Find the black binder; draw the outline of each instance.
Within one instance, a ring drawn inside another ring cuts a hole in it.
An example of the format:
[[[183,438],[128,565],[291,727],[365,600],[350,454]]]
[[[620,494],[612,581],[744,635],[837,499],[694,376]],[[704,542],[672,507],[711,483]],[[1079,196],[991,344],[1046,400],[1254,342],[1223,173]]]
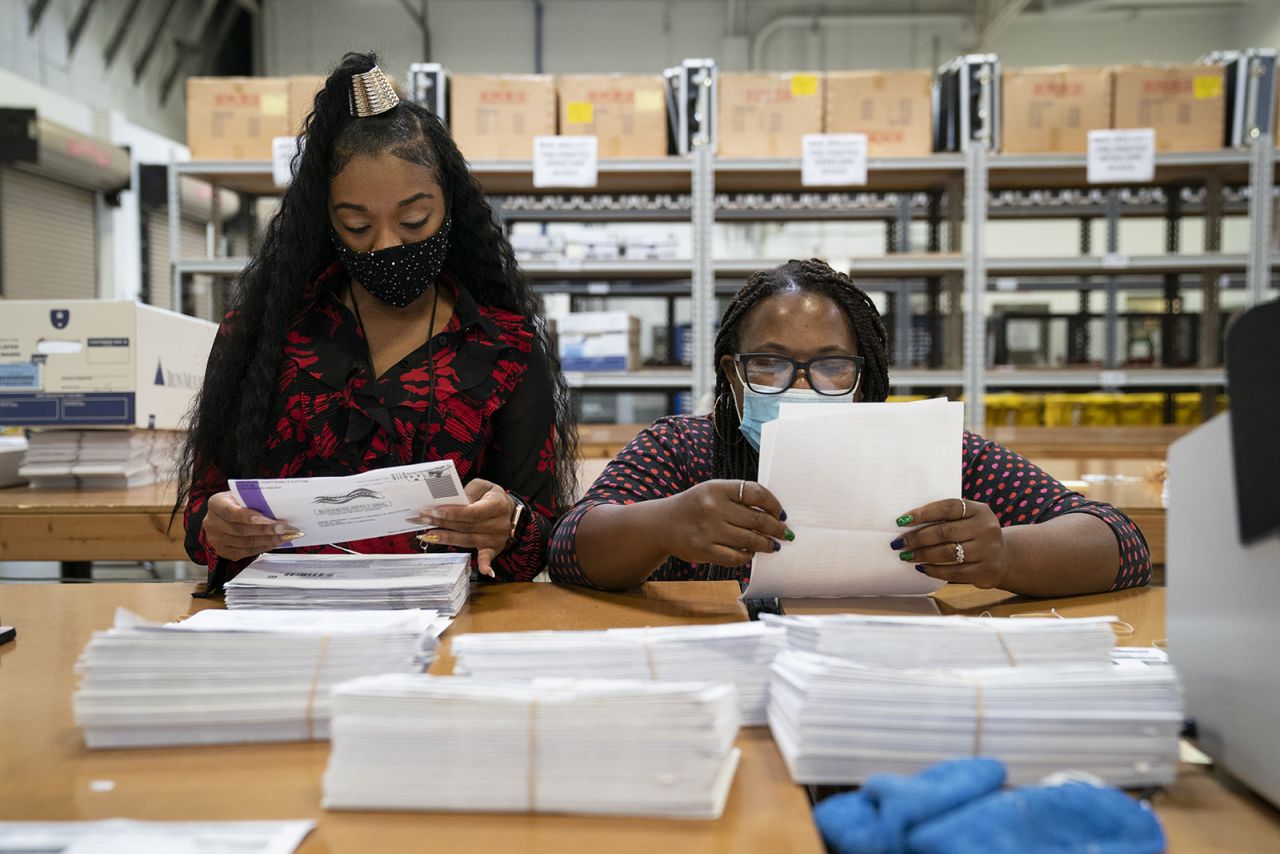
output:
[[[1254,307],[1235,320],[1228,331],[1226,345],[1226,365],[1230,397],[1233,450],[1240,536],[1245,545],[1280,532],[1280,301]]]

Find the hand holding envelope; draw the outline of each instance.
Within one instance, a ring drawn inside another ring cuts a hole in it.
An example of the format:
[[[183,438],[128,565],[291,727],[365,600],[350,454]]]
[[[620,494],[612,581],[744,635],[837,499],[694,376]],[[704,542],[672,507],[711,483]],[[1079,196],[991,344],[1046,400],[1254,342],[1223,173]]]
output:
[[[464,505],[469,503],[452,459],[372,470],[347,477],[268,479],[240,479],[230,481],[231,491],[243,511],[234,515],[234,523],[246,526],[239,533],[250,538],[253,546],[263,545],[250,555],[293,543],[310,546],[349,542],[422,530],[421,515],[444,505]],[[279,531],[279,523],[287,524],[297,535]],[[276,527],[265,526],[259,519],[274,520]]]

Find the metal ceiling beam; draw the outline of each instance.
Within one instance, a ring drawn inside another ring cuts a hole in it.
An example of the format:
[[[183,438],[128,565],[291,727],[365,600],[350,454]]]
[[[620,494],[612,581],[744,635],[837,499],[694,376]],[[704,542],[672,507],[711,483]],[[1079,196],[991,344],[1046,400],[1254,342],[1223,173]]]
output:
[[[130,0],[129,4],[119,21],[104,51],[106,69],[110,69],[123,44],[124,40],[141,5],[144,0]]]
[[[85,29],[94,8],[99,0],[82,0],[68,31],[68,57],[73,55]]]
[[[163,7],[158,15],[144,44],[143,50],[138,56],[133,65],[133,76],[135,85],[141,81],[160,43],[162,34],[171,16],[183,0],[165,0]]]
[[[223,48],[244,8],[241,0],[235,0],[225,10],[221,16],[211,38],[208,42],[208,49],[204,51],[201,60],[200,69],[201,73],[206,75],[211,74],[215,71],[215,63]]]
[[[49,5],[50,0],[34,0],[28,6],[28,14],[29,20],[28,35],[33,34],[39,26],[41,20]]]
[[[1003,30],[1029,5],[1030,0],[989,0],[985,5],[985,14],[981,15],[975,28],[978,34],[975,47],[978,52],[986,51]]]
[[[203,0],[198,12],[191,20],[187,39],[174,39],[175,51],[169,67],[162,81],[159,96],[161,107],[166,104],[171,91],[187,62],[208,48],[209,29],[214,15],[222,0]]]

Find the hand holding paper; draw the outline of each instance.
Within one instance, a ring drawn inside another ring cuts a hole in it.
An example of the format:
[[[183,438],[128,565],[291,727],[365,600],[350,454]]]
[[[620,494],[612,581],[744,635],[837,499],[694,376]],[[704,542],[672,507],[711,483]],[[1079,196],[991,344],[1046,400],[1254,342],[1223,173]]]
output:
[[[776,553],[757,555],[745,598],[808,596],[812,597],[922,595],[939,588],[941,581],[916,572],[888,544],[903,533],[893,522],[905,510],[961,493],[962,404],[938,400],[909,404],[864,403],[823,407],[782,405],[779,419],[764,426],[759,470],[760,480],[787,509],[795,538]]]
[[[416,531],[425,526],[415,520],[423,513],[441,505],[466,504],[467,499],[452,459],[372,470],[351,476],[230,481],[231,491],[243,506],[264,516],[290,524],[299,534],[295,543],[308,546],[347,542]]]

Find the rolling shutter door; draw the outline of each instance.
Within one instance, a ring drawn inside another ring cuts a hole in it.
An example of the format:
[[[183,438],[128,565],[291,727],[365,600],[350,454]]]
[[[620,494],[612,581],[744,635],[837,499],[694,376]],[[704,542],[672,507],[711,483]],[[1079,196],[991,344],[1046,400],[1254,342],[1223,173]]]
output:
[[[10,168],[0,168],[0,295],[13,299],[97,298],[97,242],[95,192]]]
[[[171,263],[174,257],[169,246],[168,218],[164,208],[148,210],[146,218],[148,261],[149,304],[164,309],[172,309],[172,277]],[[180,251],[177,256],[181,258],[202,258],[206,256],[206,224],[200,221],[183,217],[180,224]],[[188,278],[187,287],[189,292],[194,291],[197,295],[195,308],[197,316],[207,319],[209,299],[205,295],[214,284],[210,276],[193,276]]]

